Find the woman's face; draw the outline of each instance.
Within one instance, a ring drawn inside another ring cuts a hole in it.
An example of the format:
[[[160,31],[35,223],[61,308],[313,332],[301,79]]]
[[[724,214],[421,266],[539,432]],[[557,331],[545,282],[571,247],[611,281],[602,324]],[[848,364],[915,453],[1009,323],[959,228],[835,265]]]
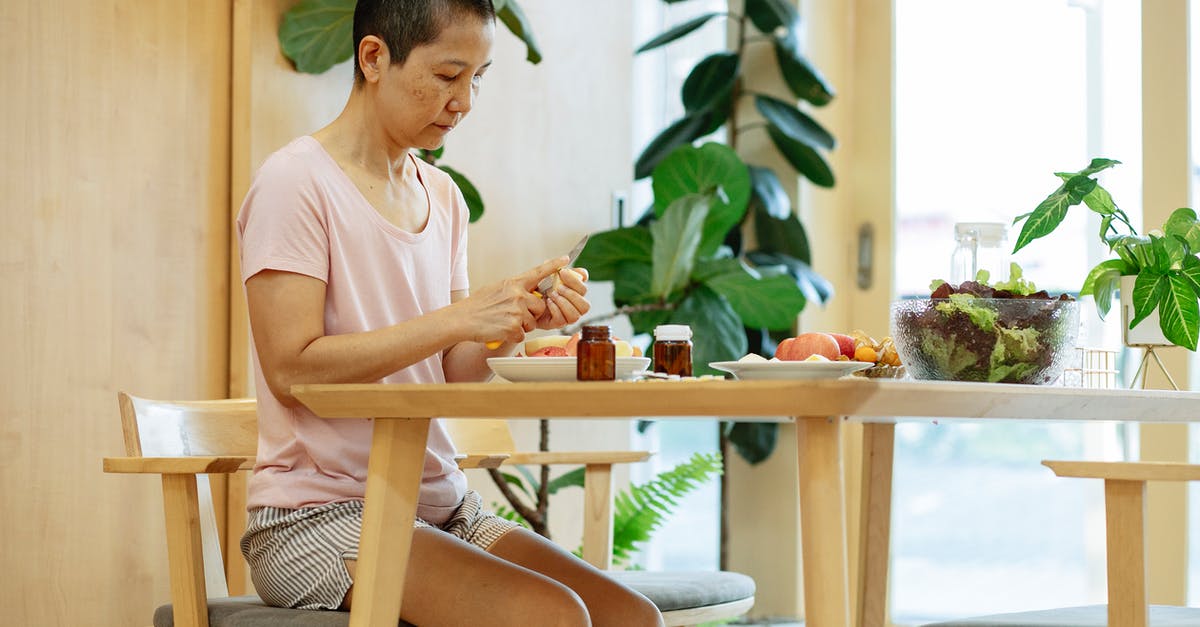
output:
[[[483,75],[490,65],[495,23],[472,16],[454,17],[434,42],[414,48],[401,66],[390,62],[380,75],[377,108],[386,133],[392,141],[402,146],[434,150],[443,145],[446,136],[472,109]]]

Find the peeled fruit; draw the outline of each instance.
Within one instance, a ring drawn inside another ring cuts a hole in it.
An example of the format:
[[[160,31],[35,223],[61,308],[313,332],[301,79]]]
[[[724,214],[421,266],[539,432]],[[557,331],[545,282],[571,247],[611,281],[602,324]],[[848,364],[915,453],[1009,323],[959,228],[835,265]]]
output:
[[[854,338],[848,335],[835,333],[830,333],[829,335],[837,341],[841,355],[849,359],[853,360],[855,355],[856,346]]]
[[[562,354],[556,356],[565,356],[568,354],[565,348],[572,336],[560,335],[548,335],[527,340],[524,344],[523,353],[528,356],[546,356],[546,353],[538,353],[544,349],[552,347],[563,350]]]
[[[525,341],[524,354],[531,357],[553,356],[557,357],[577,355],[577,346],[581,337],[580,332],[570,336],[562,335],[545,336]],[[642,356],[642,352],[640,348],[620,339],[614,339],[616,357]]]
[[[836,360],[842,353],[837,340],[830,334],[811,332],[801,334],[795,337],[786,339],[779,344],[775,357],[783,361],[802,361],[813,355],[819,355],[829,360]]]

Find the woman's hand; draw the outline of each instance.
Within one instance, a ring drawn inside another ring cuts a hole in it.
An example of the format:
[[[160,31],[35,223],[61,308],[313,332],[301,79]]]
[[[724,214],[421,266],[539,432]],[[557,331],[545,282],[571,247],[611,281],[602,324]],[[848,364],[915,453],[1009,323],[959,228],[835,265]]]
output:
[[[574,323],[590,310],[590,302],[586,299],[588,271],[583,268],[564,268],[559,271],[554,287],[544,294],[545,310],[536,318],[536,329],[556,329]]]
[[[477,342],[489,342],[500,341],[515,343],[523,341],[525,333],[539,327],[539,321],[543,318],[549,319],[547,312],[556,302],[553,297],[544,299],[535,293],[538,284],[544,277],[552,275],[567,262],[566,256],[549,260],[521,274],[484,287],[454,305],[469,324],[469,340]],[[575,284],[583,285],[577,278]]]

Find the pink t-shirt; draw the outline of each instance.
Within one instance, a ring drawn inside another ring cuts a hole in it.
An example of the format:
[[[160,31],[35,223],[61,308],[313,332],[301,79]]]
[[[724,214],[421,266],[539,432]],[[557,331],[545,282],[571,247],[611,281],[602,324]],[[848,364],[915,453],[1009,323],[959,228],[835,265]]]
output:
[[[468,212],[459,190],[446,174],[414,157],[430,206],[429,221],[420,233],[405,232],[381,216],[316,139],[304,135],[270,156],[258,170],[237,219],[243,283],[263,269],[282,270],[310,276],[326,282],[325,335],[334,335],[375,330],[415,318],[450,304],[451,291],[468,289],[466,239]],[[296,508],[364,498],[372,420],[320,419],[305,407],[287,408],[269,392],[256,351],[252,350],[258,398],[258,458],[249,485],[248,508],[265,507]],[[454,461],[455,448],[440,421],[433,420],[429,431],[417,516],[436,525],[448,519],[465,494],[467,480]],[[445,383],[440,352],[383,379],[384,383]]]

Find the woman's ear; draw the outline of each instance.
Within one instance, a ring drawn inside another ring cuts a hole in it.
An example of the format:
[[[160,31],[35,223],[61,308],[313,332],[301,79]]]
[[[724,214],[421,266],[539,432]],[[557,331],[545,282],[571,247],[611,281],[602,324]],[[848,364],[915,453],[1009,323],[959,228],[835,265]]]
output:
[[[378,82],[379,78],[389,61],[389,56],[386,44],[379,37],[372,35],[367,35],[359,43],[357,53],[358,64],[366,82],[371,83]]]

